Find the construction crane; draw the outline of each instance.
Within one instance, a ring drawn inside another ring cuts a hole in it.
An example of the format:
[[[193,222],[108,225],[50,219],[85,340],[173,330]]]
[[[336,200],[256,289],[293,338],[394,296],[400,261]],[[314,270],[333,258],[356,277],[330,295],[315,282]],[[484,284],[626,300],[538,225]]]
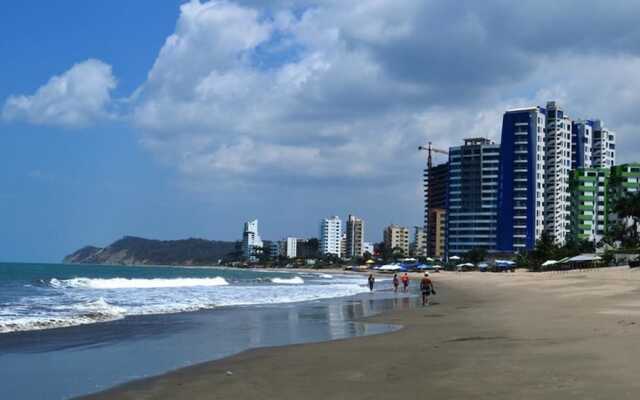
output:
[[[419,146],[417,150],[423,151],[427,151],[427,170],[426,183],[427,195],[424,220],[425,224],[425,228],[427,236],[427,252],[429,252],[431,239],[429,232],[429,220],[431,212],[432,206],[431,208],[432,188],[431,182],[432,160],[432,152],[441,154],[448,155],[447,151],[439,149],[432,147],[432,142],[428,142],[428,145],[424,146]],[[428,257],[432,254],[427,253]]]
[[[425,151],[427,151],[428,155],[427,162],[427,167],[428,171],[431,171],[432,165],[432,152],[437,153],[443,154],[444,155],[448,155],[447,151],[435,148],[432,147],[432,142],[429,142],[427,146],[420,146],[419,145],[418,150]]]

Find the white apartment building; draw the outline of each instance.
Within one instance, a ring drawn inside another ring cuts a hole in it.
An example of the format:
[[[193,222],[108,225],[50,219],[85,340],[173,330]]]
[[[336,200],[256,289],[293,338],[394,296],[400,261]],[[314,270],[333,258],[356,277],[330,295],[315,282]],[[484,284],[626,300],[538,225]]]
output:
[[[293,258],[297,257],[297,238],[292,237],[288,237],[284,242],[285,246],[284,253],[285,256],[289,258]]]
[[[555,102],[547,102],[546,110],[545,157],[545,224],[545,231],[553,237],[556,244],[565,245],[569,232],[570,214],[570,199],[569,182],[572,164],[572,121]]]
[[[242,247],[243,253],[245,257],[250,259],[258,255],[258,251],[263,247],[263,243],[260,237],[258,230],[258,219],[249,221],[244,224],[243,238]]]
[[[333,217],[322,220],[320,230],[320,251],[322,255],[332,254],[341,257],[342,231],[342,220],[337,216],[333,216]]]
[[[610,168],[616,164],[616,136],[615,132],[608,130],[610,129],[605,128],[601,120],[595,120],[593,123],[593,135],[592,158],[592,166],[595,168]]]

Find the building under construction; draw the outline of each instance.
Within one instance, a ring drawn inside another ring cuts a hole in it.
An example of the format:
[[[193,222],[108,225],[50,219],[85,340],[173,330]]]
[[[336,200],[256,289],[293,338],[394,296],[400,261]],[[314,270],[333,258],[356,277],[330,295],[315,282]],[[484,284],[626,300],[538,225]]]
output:
[[[427,167],[424,171],[423,178],[425,211],[424,212],[424,223],[427,234],[427,255],[430,257],[443,258],[446,234],[446,226],[447,192],[449,168],[448,162],[431,168]]]

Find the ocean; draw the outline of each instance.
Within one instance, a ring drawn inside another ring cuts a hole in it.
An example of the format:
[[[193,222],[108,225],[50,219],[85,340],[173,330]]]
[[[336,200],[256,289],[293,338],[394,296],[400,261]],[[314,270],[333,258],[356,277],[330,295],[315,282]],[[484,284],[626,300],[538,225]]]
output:
[[[388,309],[401,309],[416,306],[415,294],[391,294],[389,281],[380,281],[375,292],[369,294],[365,276],[294,271],[284,272],[250,270],[215,267],[137,267],[43,264],[0,264],[0,380],[3,387],[3,397],[14,399],[65,399],[102,390],[135,379],[156,375],[183,367],[228,356],[251,348],[321,341],[381,333],[399,329],[395,326],[361,323],[356,320]]]
[[[224,307],[297,302],[353,295],[367,291],[364,277],[334,276],[328,274],[273,272],[215,267],[148,267],[36,264],[0,264],[0,333],[67,327],[111,321],[137,315],[166,314]]]

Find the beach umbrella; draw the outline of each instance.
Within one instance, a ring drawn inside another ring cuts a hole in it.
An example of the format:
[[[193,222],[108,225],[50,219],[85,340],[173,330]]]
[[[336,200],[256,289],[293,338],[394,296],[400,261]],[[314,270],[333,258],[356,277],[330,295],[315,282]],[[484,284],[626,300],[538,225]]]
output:
[[[474,267],[474,264],[470,263],[461,263],[463,264],[458,264],[457,267]]]
[[[375,262],[374,260],[370,259],[366,261],[366,264],[374,264]]]
[[[427,256],[426,261],[431,262],[435,261],[434,260],[433,258],[429,257],[428,258]]]
[[[555,260],[549,259],[551,260],[548,260],[541,264],[543,266],[548,266],[553,265],[557,263],[557,261]]]
[[[385,265],[381,267],[378,269],[381,271],[397,271],[402,269],[400,266],[396,265]]]
[[[452,260],[458,260],[462,259],[458,256],[453,256],[448,259]]]

